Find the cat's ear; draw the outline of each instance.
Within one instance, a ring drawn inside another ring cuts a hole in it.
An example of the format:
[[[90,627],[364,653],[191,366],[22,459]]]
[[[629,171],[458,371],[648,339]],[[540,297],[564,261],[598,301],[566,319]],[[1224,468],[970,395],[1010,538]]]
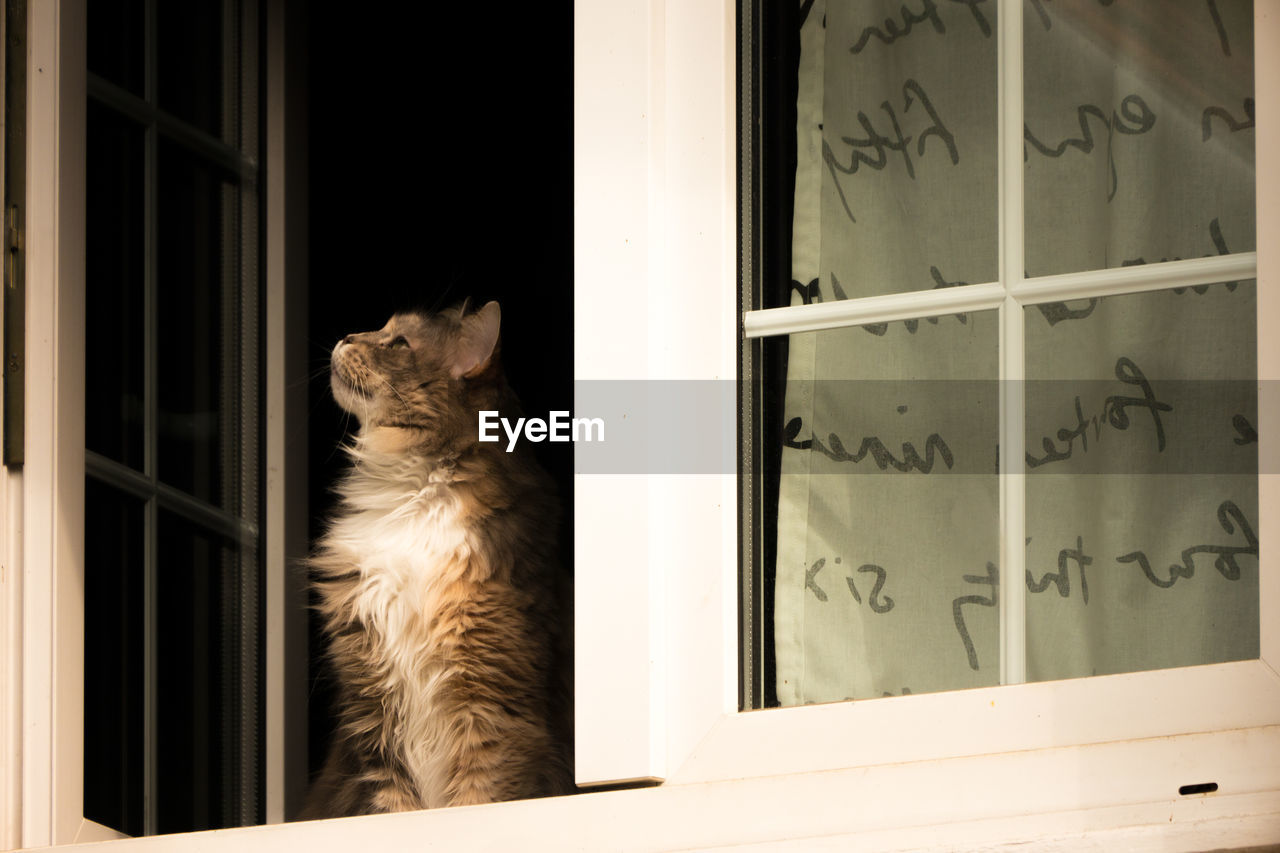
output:
[[[453,378],[470,378],[483,372],[489,365],[497,349],[500,324],[500,309],[497,302],[491,301],[475,313],[462,317],[462,327],[451,370]]]

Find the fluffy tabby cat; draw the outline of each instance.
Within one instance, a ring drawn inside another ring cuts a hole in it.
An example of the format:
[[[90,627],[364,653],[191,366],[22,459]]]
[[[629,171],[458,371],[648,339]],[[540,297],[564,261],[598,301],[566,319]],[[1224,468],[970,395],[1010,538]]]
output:
[[[478,411],[497,410],[509,418],[519,411],[499,364],[499,305],[491,302],[472,314],[462,307],[437,314],[396,314],[381,331],[348,335],[332,351],[331,386],[338,404],[360,421],[349,472],[338,487],[341,505],[310,564],[339,695],[337,727],[328,759],[308,798],[303,818],[418,809],[566,793],[572,791],[565,594],[555,557],[556,510],[550,480],[529,455],[478,440]]]

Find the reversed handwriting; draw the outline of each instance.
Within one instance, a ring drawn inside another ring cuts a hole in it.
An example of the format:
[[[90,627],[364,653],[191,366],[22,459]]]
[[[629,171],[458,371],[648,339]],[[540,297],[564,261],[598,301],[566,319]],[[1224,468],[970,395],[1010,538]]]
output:
[[[1077,536],[1076,548],[1060,549],[1057,560],[1057,572],[1046,573],[1039,582],[1035,581],[1030,568],[1026,570],[1025,576],[1027,587],[1031,593],[1043,593],[1052,582],[1056,586],[1059,596],[1064,598],[1069,597],[1071,588],[1068,561],[1075,562],[1079,571],[1081,596],[1084,604],[1088,605],[1089,595],[1086,567],[1093,563],[1093,558],[1084,554],[1082,537]]]
[[[1257,443],[1258,441],[1258,434],[1253,426],[1244,414],[1236,413],[1232,419],[1232,423],[1238,435],[1233,439],[1235,445],[1240,446]]]
[[[870,26],[863,29],[857,40],[850,49],[851,53],[856,55],[862,52],[871,38],[875,38],[885,45],[889,45],[910,34],[917,23],[929,23],[939,35],[947,32],[940,17],[934,0],[923,0],[920,12],[913,12],[906,3],[901,4],[900,13],[902,21],[901,26],[892,18],[885,18],[883,30],[877,26]]]
[[[1222,20],[1218,9],[1216,0],[1206,0],[1211,17],[1218,35],[1221,49],[1225,56],[1231,56],[1231,50],[1227,32]]]
[[[895,605],[894,601],[889,595],[880,596],[887,579],[887,573],[884,568],[874,564],[863,564],[856,570],[861,573],[874,573],[876,577],[869,599],[869,605],[876,614],[883,614],[889,612]],[[847,576],[846,581],[852,595],[858,603],[862,604],[862,598],[857,588],[853,576]]]
[[[1097,145],[1089,119],[1093,119],[1102,124],[1106,131],[1106,154],[1110,177],[1108,202],[1114,198],[1118,185],[1118,178],[1112,145],[1114,134],[1139,135],[1147,133],[1155,126],[1156,116],[1138,94],[1129,94],[1122,99],[1117,110],[1113,110],[1109,115],[1096,105],[1086,104],[1077,107],[1077,118],[1081,134],[1078,138],[1068,137],[1054,146],[1047,145],[1034,134],[1029,126],[1024,126],[1024,140],[1044,156],[1054,158],[1062,157],[1070,147],[1089,155]],[[1024,145],[1024,161],[1029,156]]]
[[[1224,123],[1229,133],[1234,133],[1256,127],[1255,108],[1254,98],[1245,98],[1243,101],[1244,119],[1236,120],[1224,107],[1212,106],[1206,108],[1202,115],[1202,141],[1207,141],[1211,138],[1213,131],[1212,119],[1217,118]]]
[[[826,564],[826,558],[819,558],[805,571],[805,589],[812,591],[817,599],[822,602],[828,601],[828,594],[816,583],[816,576]]]
[[[1218,524],[1225,533],[1243,540],[1242,544],[1207,544],[1191,546],[1181,552],[1181,563],[1170,564],[1167,577],[1157,576],[1145,551],[1136,551],[1117,556],[1116,562],[1122,564],[1136,563],[1149,581],[1158,588],[1169,589],[1180,579],[1194,577],[1196,568],[1195,557],[1199,555],[1213,555],[1215,568],[1226,581],[1238,581],[1243,573],[1238,559],[1248,556],[1257,559],[1259,555],[1259,539],[1245,515],[1233,501],[1228,499],[1220,504],[1216,513]],[[980,663],[963,609],[966,604],[995,609],[999,601],[999,571],[994,563],[987,562],[987,575],[963,575],[963,581],[990,589],[987,594],[975,593],[956,597],[952,602],[953,620],[971,669],[980,670]],[[1070,587],[1068,564],[1073,561],[1078,567],[1082,599],[1086,605],[1089,597],[1086,569],[1095,560],[1084,552],[1083,537],[1076,536],[1076,548],[1066,548],[1059,551],[1057,572],[1048,573],[1037,582],[1029,569],[1025,577],[1028,589],[1033,593],[1045,592],[1052,583],[1061,597],[1069,597]]]
[[[1217,517],[1220,525],[1227,534],[1235,534],[1238,528],[1245,541],[1243,546],[1199,545],[1187,548],[1181,552],[1182,563],[1170,564],[1168,578],[1159,578],[1152,569],[1149,559],[1143,551],[1137,551],[1116,557],[1116,561],[1123,564],[1137,562],[1143,573],[1151,583],[1160,588],[1170,588],[1181,578],[1191,579],[1195,573],[1194,557],[1199,554],[1210,554],[1215,556],[1214,566],[1225,579],[1233,581],[1240,579],[1241,571],[1237,558],[1243,555],[1257,558],[1259,553],[1257,536],[1242,512],[1233,501],[1227,500],[1221,503],[1217,511]]]
[[[873,612],[883,614],[892,610],[895,605],[894,599],[883,592],[889,574],[883,567],[873,564],[862,564],[856,572],[874,574],[875,578],[868,603]],[[829,597],[825,590],[817,583],[817,575],[828,563],[824,556],[814,561],[805,573],[805,589],[811,591],[817,600],[824,603],[829,601]],[[859,605],[863,604],[863,599],[853,576],[846,576],[845,581],[852,597]],[[842,558],[836,557],[833,562],[838,565],[842,562]]]
[[[1025,457],[1027,466],[1032,469],[1053,462],[1070,459],[1074,451],[1076,438],[1080,439],[1082,452],[1088,452],[1088,432],[1092,426],[1095,440],[1099,438],[1104,424],[1118,431],[1127,431],[1132,424],[1127,409],[1136,407],[1148,410],[1154,423],[1157,452],[1163,452],[1166,442],[1161,412],[1172,412],[1173,406],[1157,399],[1150,383],[1136,364],[1126,356],[1116,361],[1115,376],[1124,384],[1137,386],[1143,395],[1139,397],[1112,395],[1105,399],[1102,412],[1088,417],[1084,415],[1079,396],[1075,397],[1074,405],[1077,423],[1076,427],[1059,429],[1056,434],[1057,440],[1066,443],[1065,449],[1059,447],[1051,437],[1045,436],[1041,442],[1046,455],[1038,459],[1028,452]]]
[[[931,123],[916,136],[904,134],[894,107],[887,99],[880,104],[888,119],[892,133],[885,135],[876,130],[867,114],[861,110],[855,116],[865,134],[865,138],[846,136],[839,140],[850,149],[847,161],[838,160],[835,152],[824,136],[822,144],[823,160],[832,178],[846,214],[853,223],[857,221],[850,207],[840,176],[855,176],[863,165],[874,170],[883,170],[889,165],[889,153],[901,153],[907,176],[915,181],[915,172],[910,143],[916,141],[915,151],[918,157],[924,157],[928,138],[937,138],[945,148],[952,165],[958,165],[959,155],[954,136],[946,127],[924,89],[912,78],[903,83],[904,116],[918,102]]]
[[[1091,315],[1096,308],[1100,300],[1095,297],[1088,299],[1088,305],[1082,308],[1074,309],[1069,307],[1066,302],[1044,303],[1036,306],[1051,327],[1062,321],[1084,319]]]
[[[916,24],[930,24],[938,35],[946,33],[946,25],[939,13],[935,0],[923,0],[920,11],[913,11],[907,3],[903,3],[899,10],[900,24],[892,17],[885,18],[883,26],[868,26],[863,29],[849,52],[855,55],[859,55],[873,38],[885,45],[890,45],[911,34]],[[984,37],[991,37],[993,29],[981,7],[987,0],[951,0],[952,3],[967,6],[974,22]]]
[[[954,464],[954,455],[944,439],[936,433],[930,434],[926,439],[923,459],[911,442],[904,442],[902,446],[903,459],[896,458],[875,435],[863,438],[858,450],[852,454],[846,449],[841,438],[835,433],[828,434],[826,446],[815,435],[808,439],[796,440],[804,425],[801,417],[794,417],[785,425],[783,432],[783,446],[788,448],[817,451],[837,462],[859,463],[869,455],[881,471],[892,469],[905,473],[916,470],[923,474],[931,473],[938,458],[949,470]]]
[[[963,606],[967,604],[985,607],[997,607],[999,598],[999,570],[993,562],[987,562],[987,576],[971,575],[962,576],[965,582],[989,587],[990,591],[988,595],[972,594],[956,597],[952,603],[952,613],[955,626],[965,649],[970,668],[977,671],[980,667],[977,653],[964,616]]]

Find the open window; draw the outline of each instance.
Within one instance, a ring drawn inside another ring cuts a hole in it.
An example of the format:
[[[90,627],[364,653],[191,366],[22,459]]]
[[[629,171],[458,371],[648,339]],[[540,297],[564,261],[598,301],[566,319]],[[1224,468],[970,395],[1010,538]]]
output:
[[[321,527],[348,419],[329,404],[324,368],[332,342],[351,331],[380,326],[395,309],[443,307],[465,299],[502,301],[509,374],[529,405],[547,411],[570,403],[571,317],[569,15],[534,12],[488,33],[495,63],[460,83],[451,77],[464,58],[464,42],[449,39],[425,58],[415,52],[420,28],[438,37],[474,26],[466,16],[419,10],[394,35],[372,18],[359,40],[342,4],[215,1],[174,6],[153,2],[35,4],[17,24],[16,56],[32,85],[30,224],[13,254],[30,260],[29,362],[39,365],[26,401],[9,412],[30,429],[25,470],[10,458],[10,530],[23,530],[23,500],[40,509],[26,517],[27,563],[18,536],[6,534],[7,565],[32,567],[31,580],[3,574],[15,643],[6,647],[6,789],[23,808],[3,824],[22,829],[10,846],[253,825],[295,815],[328,733],[319,640],[308,642],[304,568],[309,522]],[[522,89],[500,120],[537,137],[519,147],[540,166],[516,191],[492,164],[508,156],[508,137],[470,120]],[[360,115],[420,114],[387,77],[423,82],[431,132],[370,134]],[[570,456],[558,446],[545,457],[571,507]],[[533,50],[532,33],[560,59],[542,62],[536,74],[514,72]],[[507,213],[537,207],[534,224],[509,225]],[[23,307],[10,296],[5,305],[22,328]]]
[[[238,825],[261,821],[262,619],[260,193],[259,91],[260,13],[257,3],[91,4],[87,23],[88,97],[86,133],[85,372],[85,703],[85,817],[133,835]]]

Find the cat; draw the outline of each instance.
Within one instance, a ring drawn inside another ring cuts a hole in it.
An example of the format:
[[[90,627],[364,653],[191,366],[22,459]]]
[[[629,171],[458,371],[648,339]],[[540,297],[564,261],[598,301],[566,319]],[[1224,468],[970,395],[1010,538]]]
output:
[[[568,594],[556,557],[557,509],[551,479],[528,454],[478,440],[478,411],[520,412],[500,365],[500,306],[494,301],[471,313],[465,306],[433,314],[397,314],[379,331],[348,335],[332,351],[330,385],[337,403],[360,422],[347,474],[337,487],[340,506],[309,563],[338,692],[335,739],[300,817],[304,819],[490,802],[573,792]]]

